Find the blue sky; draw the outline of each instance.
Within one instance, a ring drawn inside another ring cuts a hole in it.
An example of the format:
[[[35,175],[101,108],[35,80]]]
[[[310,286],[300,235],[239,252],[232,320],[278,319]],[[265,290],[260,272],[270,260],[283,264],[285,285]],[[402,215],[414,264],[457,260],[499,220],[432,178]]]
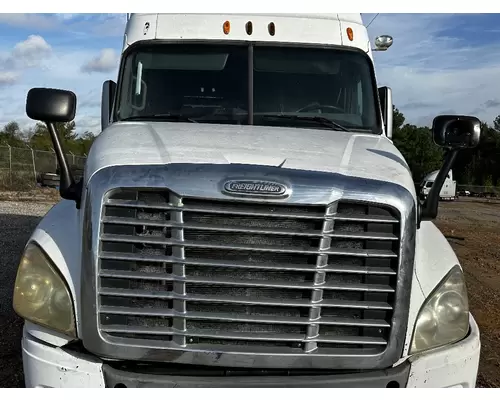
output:
[[[371,39],[380,34],[391,34],[394,38],[394,45],[386,52],[374,54],[379,85],[392,86],[395,105],[404,113],[409,123],[429,124],[438,113],[456,113],[473,114],[490,123],[500,112],[500,14],[379,14],[368,28]],[[78,95],[77,126],[78,131],[90,130],[99,133],[101,85],[106,78],[116,80],[118,61],[125,24],[125,14],[0,14],[0,126],[17,119],[22,127],[34,124],[25,115],[24,109],[26,92],[33,86],[57,87],[72,90]],[[364,23],[370,22],[376,14],[363,14]]]

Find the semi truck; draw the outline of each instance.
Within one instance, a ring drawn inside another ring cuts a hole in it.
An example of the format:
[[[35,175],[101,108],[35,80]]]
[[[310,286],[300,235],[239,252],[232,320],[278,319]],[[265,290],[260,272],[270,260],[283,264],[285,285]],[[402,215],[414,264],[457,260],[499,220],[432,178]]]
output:
[[[456,181],[453,178],[453,173],[451,169],[445,179],[445,180],[439,193],[439,198],[442,200],[446,200],[453,201],[457,199]],[[429,194],[430,190],[434,183],[439,172],[439,169],[426,175],[422,181],[420,189],[420,195],[421,199],[425,200]]]
[[[46,124],[60,165],[60,201],[46,214],[29,238],[19,263],[13,296],[13,308],[24,320],[22,351],[25,385],[33,387],[475,387],[480,353],[479,329],[470,311],[462,265],[435,223],[440,189],[459,151],[477,146],[480,134],[478,118],[460,115],[437,115],[432,124],[434,142],[447,150],[443,164],[425,201],[419,201],[408,165],[392,141],[393,95],[389,86],[377,87],[373,54],[390,48],[394,38],[381,34],[371,43],[360,14],[130,14],[126,27],[117,82],[103,82],[101,131],[90,150],[82,179],[74,179],[54,123],[74,120],[77,100],[73,91],[35,86],[26,94],[27,117]]]

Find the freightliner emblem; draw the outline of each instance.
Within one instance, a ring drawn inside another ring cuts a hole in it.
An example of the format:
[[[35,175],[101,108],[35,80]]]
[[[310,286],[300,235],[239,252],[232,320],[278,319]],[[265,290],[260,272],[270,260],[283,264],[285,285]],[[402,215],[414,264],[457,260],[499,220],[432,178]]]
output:
[[[227,194],[255,196],[278,197],[282,197],[288,194],[288,189],[285,185],[276,182],[259,180],[229,180],[224,183],[223,189]]]

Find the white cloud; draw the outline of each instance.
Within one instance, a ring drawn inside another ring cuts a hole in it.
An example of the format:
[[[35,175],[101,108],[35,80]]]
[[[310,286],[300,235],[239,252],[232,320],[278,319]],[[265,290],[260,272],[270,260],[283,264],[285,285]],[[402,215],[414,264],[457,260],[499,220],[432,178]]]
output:
[[[74,19],[76,16],[77,18],[79,14],[67,13],[60,13],[56,14],[56,16],[64,21],[68,21]]]
[[[78,132],[82,133],[86,131],[89,131],[95,134],[99,132],[100,132],[101,124],[100,116],[98,117],[84,117],[80,118],[77,122],[78,128]]]
[[[0,87],[3,86],[7,86],[15,84],[19,79],[19,74],[16,73],[11,71],[0,71]]]
[[[26,93],[33,87],[51,87],[72,90],[78,96],[77,107],[76,124],[78,133],[83,133],[86,129],[98,134],[100,126],[100,101],[102,82],[107,79],[113,79],[113,73],[89,74],[81,74],[81,67],[87,60],[91,60],[96,51],[92,49],[82,49],[49,45],[42,37],[31,37],[9,48],[0,48],[0,100],[0,127],[13,120],[17,121],[21,127],[33,126],[36,121],[29,120],[25,113]],[[104,51],[104,57],[97,57],[101,62],[94,65],[104,70],[109,62],[111,53]],[[5,65],[12,65],[15,61],[18,69],[7,69]],[[115,72],[117,70],[116,55],[113,60]],[[38,67],[28,68],[26,66],[33,66],[36,60]],[[4,53],[3,63],[1,53]]]
[[[12,51],[12,59],[14,64],[23,67],[34,67],[40,65],[42,61],[50,57],[52,53],[52,47],[46,42],[44,38],[38,35],[30,35],[27,39],[21,42],[17,43]]]
[[[7,25],[13,27],[25,28],[35,30],[54,31],[60,34],[75,33],[98,36],[122,36],[124,31],[126,20],[126,14],[108,14],[104,13],[96,14],[72,14],[68,13],[58,14],[34,14],[12,13],[0,13],[0,24]]]
[[[21,41],[14,45],[13,49],[0,56],[0,86],[4,87],[14,85],[20,82],[22,77],[23,71],[27,68],[38,67],[47,59],[51,56],[52,50],[51,46],[41,36],[35,35],[30,35],[26,40]],[[9,107],[5,106],[0,105],[0,107]]]
[[[0,23],[12,26],[19,27],[29,27],[32,29],[51,29],[54,25],[54,19],[49,16],[45,14],[13,13],[0,13]]]
[[[410,123],[421,124],[430,124],[435,115],[447,112],[469,114],[474,114],[484,121],[490,123],[500,112],[498,104],[500,89],[500,42],[470,45],[467,42],[444,32],[464,32],[465,27],[459,25],[460,21],[458,15],[442,14],[380,14],[369,28],[370,38],[373,42],[374,37],[381,34],[391,34],[394,38],[394,45],[386,52],[375,53],[375,64],[379,86],[387,85],[393,88],[393,101]],[[364,16],[364,21],[370,21],[372,16]]]
[[[98,73],[106,72],[110,72],[116,69],[118,62],[118,56],[114,49],[108,48],[106,49],[102,49],[99,55],[94,57],[90,60],[86,62],[82,67],[82,71],[87,73],[100,72]]]

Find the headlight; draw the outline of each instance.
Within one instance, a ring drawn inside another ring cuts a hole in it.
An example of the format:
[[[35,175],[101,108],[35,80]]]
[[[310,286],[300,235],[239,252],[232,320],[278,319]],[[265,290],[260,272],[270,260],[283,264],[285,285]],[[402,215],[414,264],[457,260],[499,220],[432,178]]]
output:
[[[416,353],[443,345],[459,341],[467,335],[469,328],[469,310],[467,293],[463,273],[459,266],[455,266],[451,270],[426,300],[417,317],[411,345],[410,354]]]
[[[72,299],[66,284],[51,261],[35,243],[30,243],[26,248],[20,262],[15,283],[13,299],[13,307],[17,314],[23,318],[32,322],[76,338],[75,322]]]

